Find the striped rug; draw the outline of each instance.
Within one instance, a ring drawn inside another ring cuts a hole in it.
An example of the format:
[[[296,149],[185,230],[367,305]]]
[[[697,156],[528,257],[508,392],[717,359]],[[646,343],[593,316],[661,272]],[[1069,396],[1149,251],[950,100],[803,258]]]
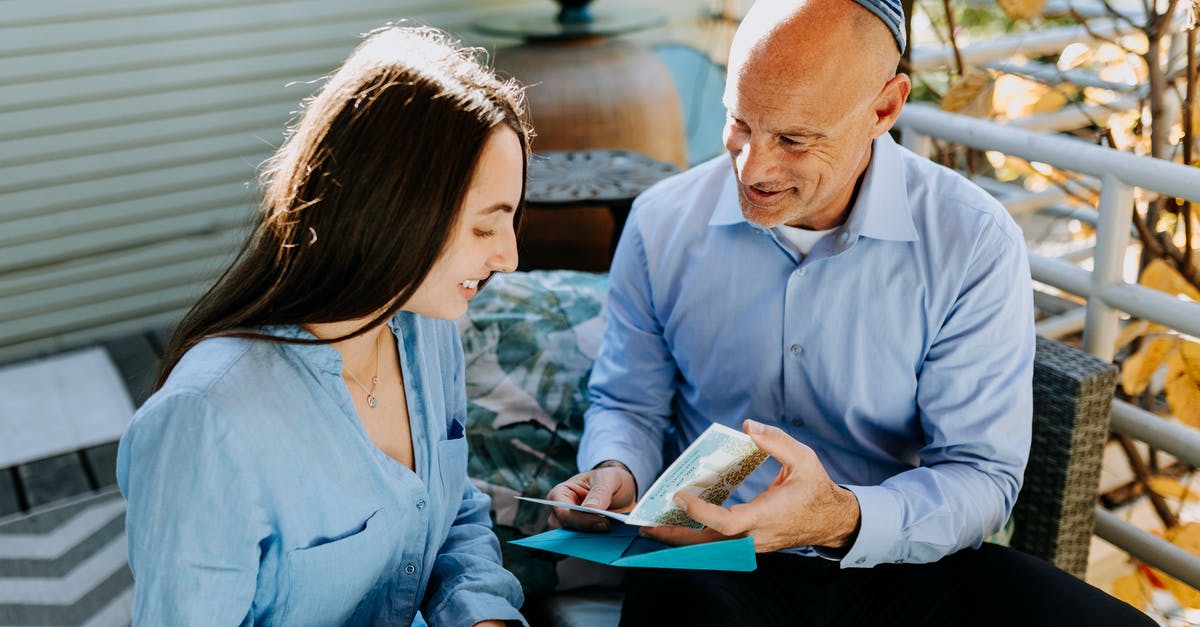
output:
[[[39,511],[0,521],[0,625],[52,625],[125,626],[130,624],[133,580],[128,567],[124,523],[125,506],[118,491],[110,490]]]

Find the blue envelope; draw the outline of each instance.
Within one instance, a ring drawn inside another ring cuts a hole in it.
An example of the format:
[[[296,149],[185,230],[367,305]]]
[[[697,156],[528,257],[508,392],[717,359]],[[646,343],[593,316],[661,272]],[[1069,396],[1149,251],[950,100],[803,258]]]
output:
[[[563,554],[612,566],[734,571],[754,571],[757,565],[752,537],[748,537],[687,546],[674,547],[638,536],[638,527],[615,522],[612,530],[606,533],[598,533],[556,529],[523,539],[509,541],[516,545]]]

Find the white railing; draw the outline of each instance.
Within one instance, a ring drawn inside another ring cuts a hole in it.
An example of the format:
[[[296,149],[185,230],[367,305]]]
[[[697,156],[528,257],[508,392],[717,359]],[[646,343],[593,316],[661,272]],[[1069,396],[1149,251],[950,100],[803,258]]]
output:
[[[1126,282],[1122,275],[1123,262],[1130,240],[1134,187],[1200,203],[1200,169],[1115,151],[1062,135],[1034,132],[1013,126],[947,113],[929,104],[909,103],[899,121],[904,145],[927,156],[931,137],[982,150],[990,150],[1094,177],[1102,183],[1092,271],[1065,260],[1031,253],[1030,262],[1033,279],[1086,299],[1083,327],[1083,348],[1101,359],[1112,362],[1121,312],[1171,327],[1184,334],[1200,338],[1200,304],[1183,301],[1157,291]],[[1097,506],[1095,535],[1200,590],[1200,558],[1128,523]],[[1115,398],[1112,415],[1112,430],[1142,441],[1189,464],[1200,466],[1200,432]]]

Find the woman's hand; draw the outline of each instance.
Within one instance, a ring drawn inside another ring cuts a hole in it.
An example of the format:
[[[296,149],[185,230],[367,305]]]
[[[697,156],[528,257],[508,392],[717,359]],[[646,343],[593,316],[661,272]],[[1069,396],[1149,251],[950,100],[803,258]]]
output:
[[[589,471],[575,475],[549,491],[546,499],[605,510],[622,511],[630,509],[636,497],[636,481],[631,472],[625,465],[615,461],[606,461]],[[602,516],[563,508],[557,508],[551,513],[550,526],[601,532],[607,531],[611,524],[610,520]]]

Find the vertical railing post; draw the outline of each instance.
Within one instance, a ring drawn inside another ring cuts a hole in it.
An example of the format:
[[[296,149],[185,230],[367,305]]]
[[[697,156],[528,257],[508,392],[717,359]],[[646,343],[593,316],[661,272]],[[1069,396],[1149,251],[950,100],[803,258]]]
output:
[[[1129,241],[1133,207],[1133,189],[1111,174],[1104,174],[1102,181],[1093,270],[1091,277],[1091,292],[1087,297],[1086,319],[1082,343],[1084,350],[1110,363],[1114,355],[1114,344],[1117,336],[1120,312],[1106,303],[1101,295],[1104,288],[1123,282],[1123,270],[1125,254]]]

